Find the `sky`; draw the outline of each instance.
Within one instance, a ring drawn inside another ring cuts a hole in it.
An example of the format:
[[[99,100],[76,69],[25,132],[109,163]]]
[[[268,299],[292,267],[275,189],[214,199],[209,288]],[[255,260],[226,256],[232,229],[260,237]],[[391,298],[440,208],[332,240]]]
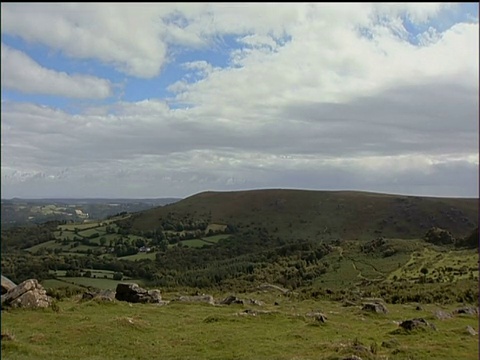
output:
[[[410,195],[457,197],[479,197],[479,40],[478,3],[126,3],[1,3],[1,198],[67,198],[90,197],[107,198],[186,197],[200,192],[271,188],[326,190],[357,190]]]

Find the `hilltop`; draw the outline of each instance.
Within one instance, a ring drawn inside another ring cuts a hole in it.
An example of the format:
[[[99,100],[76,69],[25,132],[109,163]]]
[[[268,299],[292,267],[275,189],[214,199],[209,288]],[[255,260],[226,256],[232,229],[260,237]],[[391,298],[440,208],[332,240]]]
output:
[[[153,231],[166,221],[175,224],[197,221],[218,224],[231,225],[237,228],[260,227],[278,235],[306,239],[317,239],[330,240],[339,238],[352,239],[368,239],[380,236],[395,238],[421,238],[430,227],[438,227],[446,229],[458,237],[467,236],[478,224],[478,199],[466,198],[442,198],[394,195],[351,191],[322,191],[270,189],[230,192],[205,192],[197,194],[170,205],[151,209],[134,214],[124,226],[139,231]]]

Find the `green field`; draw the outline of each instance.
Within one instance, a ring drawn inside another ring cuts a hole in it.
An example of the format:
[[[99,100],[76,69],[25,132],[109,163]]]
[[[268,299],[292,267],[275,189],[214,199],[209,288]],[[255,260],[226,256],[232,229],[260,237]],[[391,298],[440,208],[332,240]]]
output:
[[[267,305],[259,307],[236,305],[226,306],[173,303],[160,307],[150,304],[129,304],[124,302],[102,303],[91,301],[66,300],[57,302],[56,310],[16,310],[2,311],[2,335],[8,335],[14,339],[2,339],[2,358],[13,360],[34,359],[151,359],[154,353],[156,358],[169,359],[242,359],[315,360],[319,359],[338,360],[354,355],[364,360],[397,359],[435,360],[446,359],[474,360],[478,358],[478,336],[469,335],[466,330],[468,325],[478,331],[478,316],[456,315],[446,320],[438,320],[434,315],[434,311],[450,312],[461,304],[444,307],[428,304],[418,311],[415,304],[401,305],[388,305],[389,313],[384,315],[366,313],[358,307],[344,307],[340,302],[320,301],[298,301],[294,298],[270,294],[251,293],[238,295],[245,298],[252,297],[264,301]],[[398,323],[404,320],[421,317],[434,324],[437,330],[426,329],[411,332],[399,331]],[[305,315],[313,311],[320,311],[328,317],[325,324]],[[266,312],[253,315],[243,313],[245,309]],[[163,299],[173,299],[173,294],[164,294]],[[222,299],[225,294],[215,297]]]

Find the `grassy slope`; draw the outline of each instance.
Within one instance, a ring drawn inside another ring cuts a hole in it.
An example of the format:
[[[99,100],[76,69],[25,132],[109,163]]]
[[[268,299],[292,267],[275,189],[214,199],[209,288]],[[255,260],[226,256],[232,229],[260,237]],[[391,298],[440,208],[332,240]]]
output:
[[[261,309],[275,311],[275,313],[250,316],[237,314],[250,306],[218,306],[172,303],[164,307],[118,302],[101,304],[94,301],[80,302],[72,299],[58,303],[59,311],[45,310],[30,311],[18,310],[2,312],[2,334],[7,333],[14,336],[14,340],[2,340],[2,357],[12,360],[29,359],[151,359],[152,357],[166,359],[298,359],[341,359],[354,354],[366,359],[478,359],[478,337],[467,334],[465,330],[468,325],[478,330],[478,317],[459,315],[447,320],[437,320],[432,313],[436,310],[451,311],[454,307],[445,308],[434,305],[427,305],[420,311],[415,310],[415,305],[388,305],[389,313],[385,315],[368,314],[355,307],[342,307],[340,302],[312,301],[299,302],[291,298],[262,293],[239,296],[256,298],[267,302]],[[423,317],[436,325],[438,331],[417,332],[412,334],[397,334],[398,326],[396,322],[416,317]],[[304,315],[313,310],[319,310],[328,316],[327,323],[322,324]],[[382,342],[393,342],[392,347],[383,347]],[[354,343],[363,344],[366,348],[354,347]],[[275,307],[272,301],[277,301],[281,304]]]
[[[456,236],[465,236],[477,226],[478,218],[478,199],[431,198],[344,191],[337,192],[294,190],[271,190],[236,191],[233,192],[207,192],[198,194],[174,204],[141,212],[132,217],[134,228],[145,230],[158,228],[159,218],[167,218],[169,212],[180,218],[208,219],[210,223],[262,226],[279,234],[298,238],[339,237],[347,239],[361,238],[365,239],[380,235],[401,238],[421,238],[432,225],[450,230]]]

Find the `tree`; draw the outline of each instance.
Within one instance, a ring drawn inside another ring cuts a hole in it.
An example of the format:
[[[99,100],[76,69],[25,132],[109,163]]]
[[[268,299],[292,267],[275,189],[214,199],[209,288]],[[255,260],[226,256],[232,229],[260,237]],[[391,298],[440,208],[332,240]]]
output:
[[[113,280],[121,281],[123,278],[123,273],[121,272],[115,272],[113,276]]]

